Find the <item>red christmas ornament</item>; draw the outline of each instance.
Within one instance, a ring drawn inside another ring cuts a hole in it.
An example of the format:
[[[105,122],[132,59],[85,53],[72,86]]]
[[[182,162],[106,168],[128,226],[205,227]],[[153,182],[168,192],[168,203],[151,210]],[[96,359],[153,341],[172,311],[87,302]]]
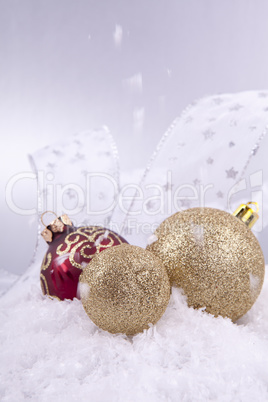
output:
[[[43,230],[42,235],[49,246],[42,263],[40,275],[41,286],[43,293],[61,300],[66,299],[71,299],[78,297],[77,292],[78,280],[84,266],[88,264],[95,255],[110,247],[119,245],[127,242],[126,240],[111,230],[96,226],[82,227],[75,228],[67,215],[62,215],[53,221]]]

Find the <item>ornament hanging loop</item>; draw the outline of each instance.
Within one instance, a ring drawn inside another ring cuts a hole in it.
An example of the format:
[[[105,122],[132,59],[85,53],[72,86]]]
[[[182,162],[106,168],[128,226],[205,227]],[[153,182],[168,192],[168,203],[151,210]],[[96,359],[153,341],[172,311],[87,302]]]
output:
[[[246,206],[250,208],[249,206],[251,205],[255,205],[256,206],[256,210],[255,213],[258,213],[259,211],[259,206],[258,202],[255,202],[251,201],[247,203]]]
[[[253,202],[251,201],[246,204],[242,204],[234,211],[233,215],[235,216],[243,222],[250,228],[252,228],[254,224],[255,224],[259,217],[258,213],[259,209],[259,206],[257,202]],[[256,210],[254,211],[252,207],[250,206],[254,205]]]

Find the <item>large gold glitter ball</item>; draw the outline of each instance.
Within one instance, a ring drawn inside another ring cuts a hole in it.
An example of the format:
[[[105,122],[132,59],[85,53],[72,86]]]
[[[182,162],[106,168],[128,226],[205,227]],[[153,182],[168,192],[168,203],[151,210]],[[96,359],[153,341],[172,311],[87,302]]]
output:
[[[166,270],[161,260],[152,253],[139,247],[126,244],[123,244],[106,250],[95,256],[91,261],[84,269],[79,279],[80,283],[79,288],[83,306],[90,319],[99,327],[112,333],[124,333],[128,335],[133,335],[149,328],[149,324],[155,324],[161,317],[165,311],[169,301],[170,295],[170,284]]]
[[[155,242],[147,246],[147,250],[151,251],[162,260],[166,268],[172,285],[182,288],[187,296],[188,305],[197,308],[203,307],[208,312],[216,316],[228,317],[234,321],[245,314],[252,306],[256,300],[261,290],[264,278],[265,266],[262,250],[257,240],[249,228],[238,218],[226,212],[211,208],[193,208],[185,211],[176,213],[161,223],[155,233]]]

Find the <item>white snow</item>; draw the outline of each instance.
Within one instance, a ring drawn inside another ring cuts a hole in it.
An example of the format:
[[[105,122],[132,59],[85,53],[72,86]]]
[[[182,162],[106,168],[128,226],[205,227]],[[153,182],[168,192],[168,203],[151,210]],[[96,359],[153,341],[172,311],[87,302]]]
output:
[[[83,298],[89,297],[88,296],[90,292],[90,288],[89,285],[85,283],[79,282],[77,288],[77,296],[80,300],[83,296]]]
[[[115,30],[113,36],[114,42],[116,47],[119,48],[121,47],[123,35],[123,30],[121,26],[117,24],[115,27]]]
[[[249,274],[250,282],[250,291],[254,294],[255,294],[257,290],[258,292],[260,282],[260,278],[257,276],[251,273]]]
[[[104,240],[105,236],[105,234],[101,235],[96,239],[96,240],[94,244],[95,248],[96,247]]]
[[[152,235],[148,237],[147,241],[147,245],[150,245],[158,240],[158,237],[154,234],[152,234]]]
[[[107,239],[109,234],[109,230],[107,229],[104,234],[104,239]]]
[[[19,279],[19,276],[8,271],[3,269],[0,269],[0,296],[4,293],[5,293],[8,288],[17,280]]]
[[[236,324],[221,317],[216,318],[202,311],[189,308],[180,289],[173,288],[171,299],[167,310],[158,323],[142,333],[132,337],[121,335],[112,335],[97,328],[87,316],[79,300],[59,302],[42,295],[39,283],[39,274],[41,255],[38,261],[14,286],[1,300],[0,309],[1,325],[0,336],[1,350],[0,377],[0,398],[2,402],[31,400],[43,402],[52,401],[144,401],[148,402],[165,401],[264,401],[268,399],[268,311],[267,307],[268,289],[267,277],[262,292],[252,309]]]
[[[199,244],[197,245],[202,246],[204,243],[204,229],[203,225],[200,225],[192,223],[191,226],[191,230],[193,234],[196,244]]]
[[[134,130],[137,131],[142,131],[144,123],[145,114],[145,110],[142,106],[141,108],[135,108],[133,112],[133,120]]]
[[[128,90],[133,93],[142,93],[143,87],[142,73],[138,73],[124,80],[123,81],[123,86]]]

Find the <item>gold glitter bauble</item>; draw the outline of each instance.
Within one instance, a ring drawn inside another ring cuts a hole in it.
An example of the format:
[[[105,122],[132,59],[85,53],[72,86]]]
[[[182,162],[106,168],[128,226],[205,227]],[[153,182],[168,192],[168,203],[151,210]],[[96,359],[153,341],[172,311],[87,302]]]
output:
[[[173,215],[164,221],[155,232],[158,240],[146,248],[162,260],[167,270],[171,284],[182,288],[187,296],[188,305],[196,308],[205,307],[206,311],[216,316],[220,315],[230,318],[234,321],[245,314],[252,306],[256,300],[261,290],[264,278],[265,265],[262,250],[257,240],[249,228],[236,217],[226,212],[210,208],[193,208]]]
[[[94,323],[101,328],[112,333],[124,333],[128,335],[133,335],[148,328],[150,323],[155,324],[163,314],[168,304],[170,296],[170,284],[166,270],[162,262],[153,254],[139,247],[123,244],[106,250],[95,256],[92,260],[84,269],[80,277],[80,286],[79,284],[81,298],[85,311]]]

